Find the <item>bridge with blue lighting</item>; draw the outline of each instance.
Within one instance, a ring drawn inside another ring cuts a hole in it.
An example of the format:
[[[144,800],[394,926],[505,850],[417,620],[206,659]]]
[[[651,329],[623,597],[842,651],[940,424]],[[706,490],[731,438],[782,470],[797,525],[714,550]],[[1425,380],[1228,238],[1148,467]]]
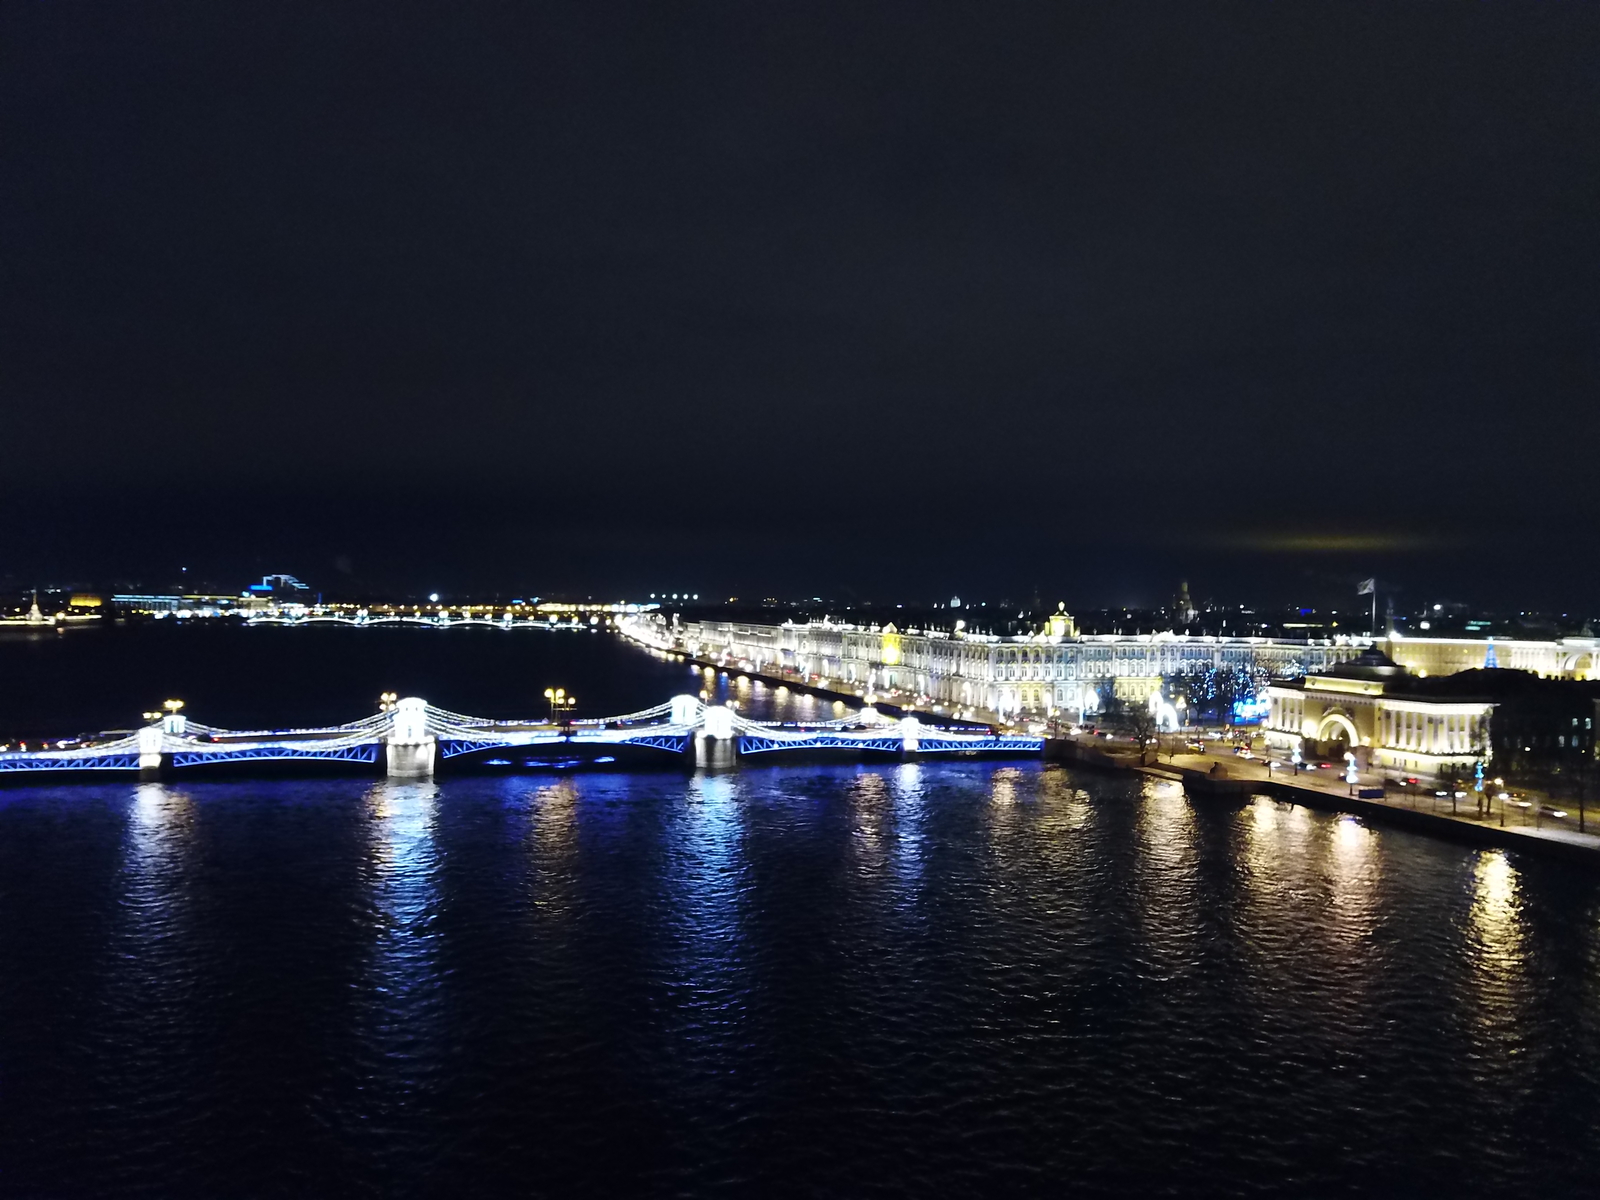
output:
[[[0,752],[0,775],[46,772],[130,772],[149,777],[192,769],[269,762],[382,765],[391,777],[428,777],[444,760],[461,759],[492,767],[549,766],[552,760],[524,755],[575,754],[560,763],[617,761],[614,751],[662,753],[699,766],[731,765],[783,754],[916,756],[1042,755],[1044,739],[929,725],[914,717],[890,718],[872,708],[824,723],[755,722],[730,708],[683,695],[649,709],[614,717],[566,720],[502,720],[464,715],[434,706],[419,698],[399,699],[361,720],[334,727],[245,731],[221,729],[170,712],[139,729]]]

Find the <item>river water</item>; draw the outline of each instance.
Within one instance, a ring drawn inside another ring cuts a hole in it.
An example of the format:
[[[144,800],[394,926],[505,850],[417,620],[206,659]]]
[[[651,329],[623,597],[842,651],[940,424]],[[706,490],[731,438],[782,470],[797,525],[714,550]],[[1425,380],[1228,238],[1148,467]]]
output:
[[[1471,849],[1271,802],[1193,803],[1172,785],[1024,763],[765,765],[726,774],[583,771],[399,783],[363,777],[0,787],[0,1196],[881,1195],[1592,1194],[1600,1075],[1600,878],[1569,865]],[[82,727],[145,687],[183,693],[211,724],[277,723],[297,701],[325,720],[364,715],[378,689],[414,690],[457,710],[511,716],[556,682],[614,712],[660,700],[698,679],[602,636],[424,631],[139,630],[0,644],[0,666],[45,709],[98,679]]]

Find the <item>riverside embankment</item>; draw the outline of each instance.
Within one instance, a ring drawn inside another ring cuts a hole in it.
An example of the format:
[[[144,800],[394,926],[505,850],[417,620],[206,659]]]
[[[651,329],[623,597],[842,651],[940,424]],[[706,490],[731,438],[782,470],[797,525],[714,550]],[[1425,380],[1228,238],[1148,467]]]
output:
[[[1357,796],[1342,778],[1322,778],[1308,772],[1290,776],[1270,768],[1261,760],[1197,754],[1178,755],[1144,763],[1134,747],[1075,738],[1048,740],[1045,758],[1091,769],[1137,773],[1181,783],[1196,800],[1242,800],[1258,793],[1323,811],[1346,813],[1371,821],[1470,844],[1536,853],[1600,866],[1600,835],[1563,826],[1572,818],[1539,817],[1535,806],[1524,808],[1493,800],[1487,815],[1472,811],[1444,811],[1445,802],[1432,795],[1385,792],[1382,798]],[[1361,790],[1379,790],[1364,783]]]

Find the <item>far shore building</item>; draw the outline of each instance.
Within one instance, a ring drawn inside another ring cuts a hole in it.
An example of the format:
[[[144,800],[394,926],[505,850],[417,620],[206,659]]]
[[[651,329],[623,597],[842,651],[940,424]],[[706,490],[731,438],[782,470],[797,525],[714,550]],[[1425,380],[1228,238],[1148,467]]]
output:
[[[1352,752],[1361,768],[1435,781],[1470,778],[1480,762],[1500,773],[1547,780],[1583,775],[1594,770],[1600,712],[1600,679],[1540,676],[1527,669],[1478,666],[1443,675],[1412,674],[1375,647],[1325,672],[1270,685],[1266,740],[1274,749],[1335,761]]]
[[[1379,643],[1390,659],[1410,673],[1423,677],[1449,675],[1473,669],[1507,669],[1529,672],[1542,678],[1579,680],[1600,679],[1600,637],[1572,636],[1549,640],[1414,636],[1390,632]]]
[[[1485,698],[1435,695],[1419,691],[1417,685],[1425,682],[1375,647],[1324,672],[1270,685],[1265,737],[1269,747],[1291,753],[1298,748],[1308,761],[1319,758],[1341,763],[1347,751],[1354,754],[1360,769],[1383,770],[1433,779],[1468,773],[1486,755],[1493,702]]]
[[[952,630],[824,619],[770,624],[733,620],[681,621],[664,613],[640,614],[619,623],[624,632],[648,644],[728,668],[981,719],[1023,720],[1080,719],[1109,697],[1140,704],[1159,692],[1171,699],[1178,682],[1217,671],[1267,682],[1341,677],[1354,731],[1344,730],[1345,744],[1359,746],[1376,732],[1358,728],[1367,711],[1356,697],[1372,691],[1376,680],[1332,675],[1333,669],[1376,647],[1395,677],[1433,678],[1488,667],[1512,668],[1548,679],[1600,679],[1600,640],[1590,634],[1545,641],[1390,636],[1375,643],[1361,635],[1298,638],[1195,635],[1173,632],[1136,634],[1081,634],[1069,613],[1056,612],[1031,633],[1003,636],[968,631],[960,621]],[[1452,712],[1410,709],[1397,693],[1385,707],[1395,722],[1400,762],[1459,758],[1460,718],[1470,716],[1471,704]],[[1339,728],[1321,729],[1320,718],[1308,734],[1300,725],[1278,731],[1337,744]],[[1443,744],[1428,734],[1428,717],[1445,717]]]

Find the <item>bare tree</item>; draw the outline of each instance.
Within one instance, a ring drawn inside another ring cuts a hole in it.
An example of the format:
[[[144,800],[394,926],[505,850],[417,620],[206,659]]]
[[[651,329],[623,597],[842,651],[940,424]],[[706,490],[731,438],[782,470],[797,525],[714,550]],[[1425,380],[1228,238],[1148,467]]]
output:
[[[1129,705],[1128,718],[1131,733],[1140,750],[1140,764],[1145,765],[1145,757],[1148,747],[1157,740],[1158,730],[1156,717],[1147,704]]]

